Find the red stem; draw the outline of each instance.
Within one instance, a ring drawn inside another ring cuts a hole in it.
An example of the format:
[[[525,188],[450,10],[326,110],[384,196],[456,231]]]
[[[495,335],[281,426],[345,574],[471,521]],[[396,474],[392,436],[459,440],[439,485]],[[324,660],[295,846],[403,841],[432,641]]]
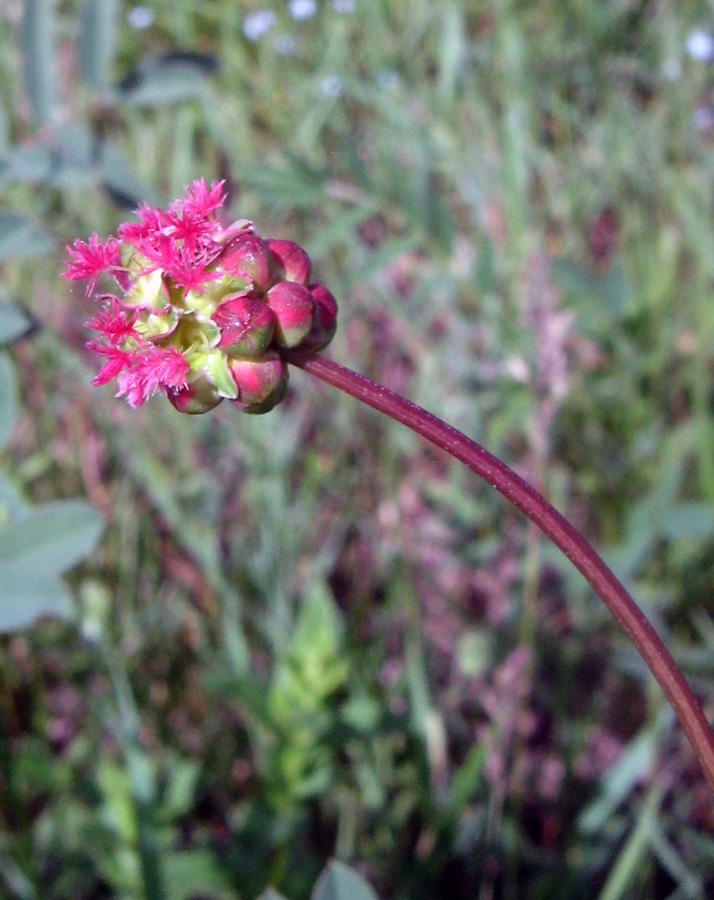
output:
[[[620,582],[594,550],[563,516],[526,482],[499,460],[469,438],[428,412],[391,391],[344,367],[313,352],[295,349],[283,352],[286,361],[341,390],[408,427],[467,466],[497,490],[541,529],[564,553],[580,571],[620,624],[659,683],[677,715],[698,758],[711,789],[714,794],[714,734],[681,671],[650,623]]]

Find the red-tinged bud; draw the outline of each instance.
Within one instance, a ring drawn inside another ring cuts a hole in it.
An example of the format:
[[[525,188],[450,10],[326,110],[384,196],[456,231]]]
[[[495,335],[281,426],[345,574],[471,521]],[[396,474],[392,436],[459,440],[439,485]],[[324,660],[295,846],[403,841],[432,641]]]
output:
[[[212,320],[220,328],[221,336],[218,346],[230,356],[257,357],[267,348],[273,337],[275,322],[275,317],[273,312],[262,298],[254,294],[246,294],[229,298],[220,304],[213,313]]]
[[[257,234],[250,232],[244,232],[228,241],[217,261],[220,270],[230,275],[246,275],[251,280],[253,288],[257,291],[265,291],[272,283],[275,277],[275,263],[267,244]]]
[[[309,279],[311,264],[309,256],[300,246],[293,242],[282,240],[268,240],[267,244],[276,262],[279,276],[285,280],[295,282],[306,286]]]
[[[229,358],[228,363],[234,381],[238,390],[238,397],[231,402],[239,408],[248,411],[267,411],[284,397],[287,386],[288,376],[287,365],[276,351],[270,350],[255,359]],[[256,410],[252,408],[265,405],[265,410]]]
[[[297,346],[311,330],[313,319],[313,301],[310,293],[307,288],[300,284],[289,281],[283,281],[276,284],[267,292],[267,301],[275,316],[276,324],[274,338],[275,342],[278,346],[291,348]]]
[[[216,386],[207,378],[203,377],[182,388],[166,387],[166,394],[172,405],[180,412],[190,414],[201,414],[209,411],[217,406],[223,399],[218,393]]]
[[[279,403],[283,400],[287,392],[288,382],[288,378],[286,377],[278,386],[274,392],[263,402],[239,408],[241,412],[253,415],[263,414],[269,412]]]
[[[319,351],[328,345],[335,333],[337,325],[337,315],[338,309],[336,300],[330,291],[320,284],[312,284],[307,286],[313,301],[313,324],[307,335],[300,343],[300,347],[311,350]]]

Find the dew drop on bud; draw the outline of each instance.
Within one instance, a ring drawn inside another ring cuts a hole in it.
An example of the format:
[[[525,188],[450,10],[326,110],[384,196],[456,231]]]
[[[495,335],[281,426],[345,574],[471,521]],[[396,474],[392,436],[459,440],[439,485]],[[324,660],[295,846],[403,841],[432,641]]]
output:
[[[254,357],[260,355],[269,345],[273,337],[275,321],[274,313],[262,298],[254,294],[245,294],[229,298],[221,303],[213,313],[212,320],[219,328],[221,335],[218,346],[230,356],[241,356]]]

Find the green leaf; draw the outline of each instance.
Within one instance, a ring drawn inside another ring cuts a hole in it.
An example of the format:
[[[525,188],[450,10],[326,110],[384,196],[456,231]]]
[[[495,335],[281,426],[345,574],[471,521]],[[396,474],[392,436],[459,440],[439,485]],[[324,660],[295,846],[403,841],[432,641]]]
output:
[[[464,761],[453,775],[448,790],[444,806],[450,816],[457,817],[474,796],[478,786],[483,778],[483,771],[486,758],[486,743],[475,743],[470,748]]]
[[[19,338],[27,332],[32,326],[32,322],[28,316],[19,308],[13,304],[1,299],[0,300],[0,346],[11,343]]]
[[[377,900],[377,896],[366,880],[353,869],[346,865],[337,861],[332,861],[323,872],[318,880],[312,895],[312,900]]]
[[[165,854],[163,868],[166,885],[166,896],[176,900],[192,900],[197,896],[210,896],[212,900],[236,900],[237,894],[222,870],[215,856],[208,850],[199,849]]]
[[[194,762],[186,760],[177,760],[171,764],[165,792],[162,798],[158,815],[162,821],[169,823],[187,813],[193,801],[199,772],[198,765]]]
[[[578,828],[584,833],[595,834],[602,830],[605,824],[625,798],[630,795],[634,787],[651,769],[656,752],[659,738],[664,728],[671,723],[672,711],[665,707],[650,727],[633,738],[616,763],[602,780],[602,794],[583,809],[578,820]]]
[[[267,888],[260,896],[257,900],[287,900],[284,896],[272,888]]]
[[[103,523],[97,512],[83,501],[58,501],[35,507],[9,509],[13,514],[0,522],[0,631],[13,631],[27,626],[40,616],[65,614],[68,604],[68,593],[58,575],[85,556],[93,549],[102,531]]]
[[[418,243],[417,238],[413,235],[387,240],[379,250],[369,255],[364,264],[348,280],[349,288],[355,288],[366,283],[377,273],[391,265],[402,254],[412,251]]]
[[[368,199],[355,208],[349,208],[336,215],[331,219],[310,238],[310,255],[313,261],[325,256],[340,244],[353,244],[355,240],[355,232],[361,224],[378,211],[378,204]]]
[[[68,606],[68,592],[61,580],[57,576],[38,574],[24,569],[16,571],[0,565],[0,633],[12,632],[26,627],[42,616],[62,616],[66,614]]]
[[[5,525],[0,531],[0,583],[12,573],[24,573],[28,576],[33,575],[48,576],[65,571],[92,551],[99,540],[104,524],[96,510],[87,503],[77,500],[55,501],[31,508],[20,520]]]
[[[43,125],[51,119],[53,100],[53,87],[55,79],[53,44],[53,0],[26,0],[22,26],[23,72],[25,89],[36,124]]]
[[[137,106],[161,106],[193,99],[207,98],[210,87],[210,80],[206,77],[203,67],[188,60],[158,58],[148,61],[132,78],[120,85],[118,93],[122,102]]]
[[[245,164],[238,167],[236,175],[240,182],[254,189],[265,202],[283,206],[289,206],[291,209],[325,203],[326,196],[322,178],[317,174],[301,166],[295,160],[290,160],[290,167],[286,169],[271,168],[264,165]]]
[[[343,621],[328,588],[316,579],[309,587],[297,619],[287,656],[276,666],[269,694],[270,709],[277,721],[286,722],[305,719],[307,715],[318,713],[332,694],[343,684],[348,675],[349,662],[342,650]]]
[[[679,886],[679,891],[682,896],[695,897],[705,896],[702,878],[694,870],[693,866],[696,866],[696,856],[688,862],[680,848],[668,840],[663,831],[663,826],[658,816],[649,821],[649,847],[661,865]],[[673,841],[677,840],[676,835],[672,835]],[[708,851],[711,855],[711,843]]]
[[[0,160],[0,185],[15,183],[42,183],[49,182],[57,164],[57,155],[52,148],[45,144],[36,144],[32,146],[21,145],[6,153]]]
[[[632,895],[632,887],[637,881],[638,874],[642,871],[643,862],[650,851],[650,837],[656,821],[658,808],[661,801],[662,787],[657,782],[650,790],[643,806],[636,826],[619,853],[617,859],[597,900],[625,900]]]
[[[10,438],[15,427],[18,415],[17,382],[13,365],[6,353],[0,353],[0,449],[4,446]]]
[[[441,50],[439,65],[439,81],[438,86],[440,98],[447,104],[452,104],[456,98],[458,81],[464,68],[463,62],[466,54],[467,41],[465,32],[464,11],[459,4],[450,4],[443,13],[442,27]]]
[[[238,395],[238,390],[227,363],[225,355],[221,352],[207,354],[206,368],[210,376],[217,388],[220,395],[230,399],[237,399]]]
[[[48,235],[28,219],[16,213],[10,212],[0,212],[0,261],[12,255],[19,257],[32,257],[47,254],[52,248],[52,242]]]
[[[669,511],[668,515],[661,520],[663,535],[671,540],[707,540],[714,536],[714,504],[703,502],[692,501],[674,505]]]
[[[565,294],[567,299],[578,311],[579,322],[582,328],[589,331],[609,327],[612,321],[622,319],[630,309],[630,303],[633,293],[626,271],[621,261],[616,260],[603,275],[561,260],[554,262],[552,269],[553,278],[556,284]]]
[[[98,177],[102,185],[110,194],[115,201],[129,208],[134,209],[144,202],[150,205],[158,205],[158,199],[153,191],[136,176],[123,156],[107,144],[102,144],[99,152],[98,169]]]
[[[107,85],[107,72],[113,60],[116,47],[117,21],[119,8],[118,0],[85,0],[80,17],[79,51],[81,71],[89,86],[96,91],[102,91]]]
[[[137,832],[137,823],[129,776],[126,769],[106,760],[101,760],[98,765],[97,772],[97,783],[103,797],[104,803],[103,817],[105,822],[120,841],[128,843],[136,842]]]
[[[22,498],[18,490],[0,469],[0,529],[10,516],[19,516],[24,515],[27,505]]]
[[[58,187],[91,185],[97,181],[98,176],[96,139],[89,129],[68,124],[55,126],[54,133],[56,144],[52,171],[48,174],[47,181]]]
[[[9,148],[8,132],[7,117],[5,113],[4,105],[0,102],[0,154],[4,154]]]

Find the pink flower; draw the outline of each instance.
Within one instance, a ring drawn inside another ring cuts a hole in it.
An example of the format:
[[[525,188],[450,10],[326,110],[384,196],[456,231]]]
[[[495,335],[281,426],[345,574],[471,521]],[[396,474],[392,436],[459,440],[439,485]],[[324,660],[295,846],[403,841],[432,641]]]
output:
[[[178,285],[190,291],[202,292],[207,284],[222,277],[222,273],[217,271],[210,271],[209,267],[217,257],[220,250],[212,240],[209,246],[198,246],[192,250],[187,247],[180,248],[175,254],[173,259],[164,266],[167,275]]]
[[[117,298],[111,295],[107,295],[102,299],[106,299],[106,305],[90,320],[86,323],[88,327],[99,332],[110,347],[118,347],[130,338],[137,336],[134,326],[138,316],[138,310],[131,311],[122,308]]]
[[[134,245],[137,249],[142,250],[142,246],[153,246],[155,242],[163,238],[167,241],[170,234],[174,227],[175,219],[162,210],[144,204],[135,211],[139,219],[139,223],[124,223],[119,226],[118,233],[120,239],[126,243]]]
[[[131,364],[132,355],[129,352],[116,347],[106,346],[101,345],[94,342],[88,342],[87,347],[106,357],[106,361],[98,373],[92,381],[93,386],[100,386],[107,383],[115,378],[126,368]]]
[[[67,265],[62,275],[66,278],[76,280],[90,279],[86,291],[88,295],[92,293],[97,279],[105,272],[111,272],[120,265],[118,241],[112,237],[103,242],[95,232],[90,237],[88,243],[77,239],[72,247],[67,247],[67,251],[72,259]]]
[[[182,214],[183,218],[203,220],[212,217],[225,201],[225,196],[223,192],[224,180],[213,183],[210,189],[207,187],[204,178],[193,182],[186,190],[186,197],[176,201],[169,207],[169,211]]]
[[[222,191],[223,182],[215,182],[209,190],[204,181],[200,180],[193,183],[187,190],[187,197],[172,204],[166,211],[143,205],[137,212],[139,223],[126,223],[120,226],[118,233],[121,240],[134,247],[149,264],[146,268],[147,273],[156,268],[162,269],[176,284],[189,290],[201,291],[205,283],[215,280],[220,275],[207,269],[223,249],[216,238],[221,230],[215,221],[215,212],[226,201]]]
[[[131,361],[129,368],[120,372],[117,379],[119,387],[117,397],[126,396],[129,403],[133,408],[139,407],[153,394],[162,388],[179,389],[186,388],[189,363],[177,348],[153,348],[142,355],[137,353]]]
[[[177,409],[191,414],[205,412],[227,398],[248,413],[265,412],[283,398],[287,384],[287,365],[280,351],[300,345],[309,335],[309,347],[323,347],[333,333],[337,308],[330,294],[317,286],[304,287],[311,266],[308,256],[295,243],[263,241],[247,220],[238,220],[224,228],[217,215],[224,203],[223,182],[215,182],[209,187],[200,179],[187,186],[186,195],[163,210],[144,205],[136,213],[138,221],[120,225],[116,236],[102,242],[95,233],[87,242],[75,241],[65,273],[66,278],[90,278],[89,293],[102,274],[113,276],[117,292],[97,295],[100,307],[88,324],[98,335],[86,345],[104,359],[93,383],[100,386],[116,378],[119,396],[124,396],[132,407],[139,407],[154,393],[163,392]],[[322,290],[333,304],[328,309],[314,290]]]

